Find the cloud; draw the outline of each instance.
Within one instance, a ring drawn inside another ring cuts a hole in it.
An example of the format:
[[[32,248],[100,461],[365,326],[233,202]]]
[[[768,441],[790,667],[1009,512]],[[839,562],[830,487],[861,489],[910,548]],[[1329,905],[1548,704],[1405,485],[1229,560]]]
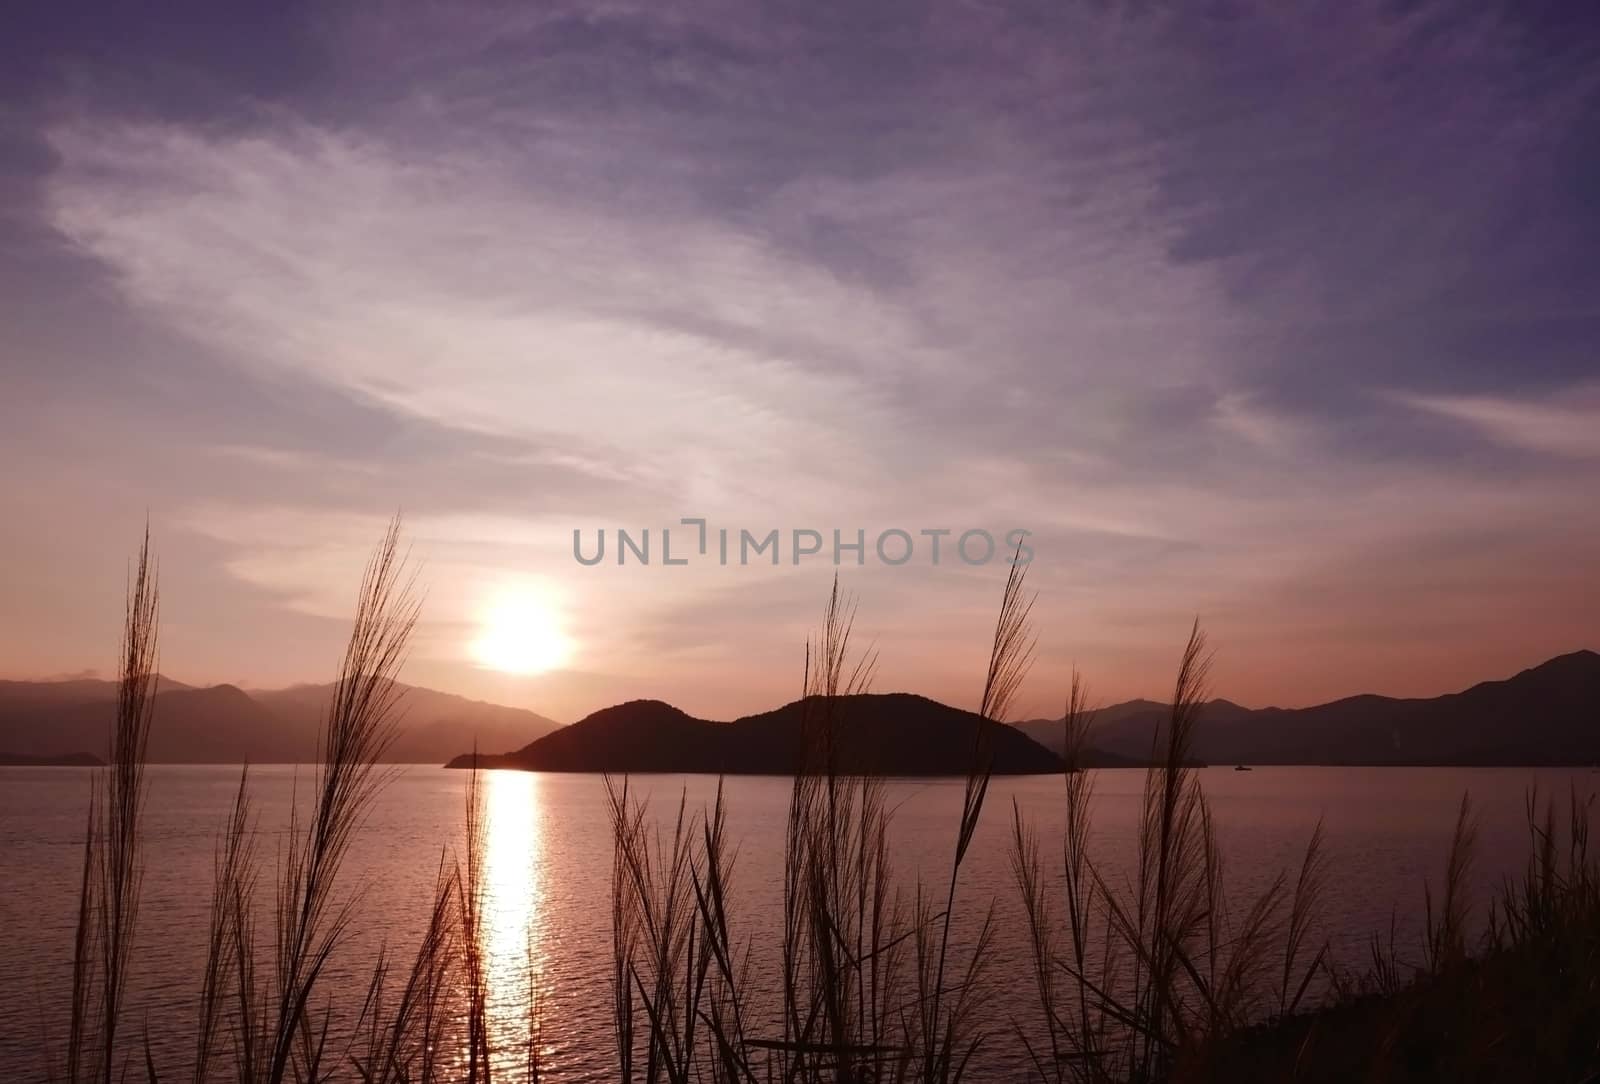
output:
[[[1558,399],[1531,400],[1476,396],[1434,396],[1400,395],[1395,398],[1413,408],[1464,424],[1487,439],[1510,448],[1575,459],[1600,458],[1600,385],[1573,389]]]
[[[1173,346],[1167,321],[1205,309],[1205,271],[1164,271],[1158,231],[1140,241],[1124,196],[1091,197],[1044,232],[1041,186],[995,164],[784,183],[750,226],[682,209],[632,211],[526,182],[541,161],[506,163],[458,148],[405,147],[349,132],[290,122],[240,138],[163,125],[71,125],[51,134],[61,161],[47,188],[53,225],[111,271],[129,302],[237,366],[314,381],[439,427],[532,445],[570,465],[591,461],[693,509],[779,510],[771,482],[782,479],[783,511],[842,514],[881,503],[883,486],[911,470],[931,479],[919,499],[958,507],[967,497],[948,481],[978,449],[1001,461],[1032,450],[1035,426],[1069,424],[1085,450],[1118,443],[1141,410],[1142,382],[1169,380],[1202,361]],[[836,262],[837,250],[796,247],[788,221],[835,220],[868,235],[887,217],[900,223],[877,248],[903,270],[892,284],[861,279]],[[1130,367],[1106,370],[1095,359],[1112,339]]]
[[[1275,628],[1347,635],[1340,614],[1370,617],[1368,563],[1383,560],[1382,605],[1414,611],[1439,603],[1430,563],[1456,545],[1483,547],[1452,566],[1450,616],[1497,608],[1526,584],[1510,570],[1586,524],[1573,464],[1593,458],[1598,219],[1585,205],[1596,79],[1514,7],[1360,2],[1334,13],[1311,4],[1239,4],[1220,17],[1168,3],[1109,13],[1093,6],[881,8],[557,4],[444,13],[425,4],[345,11],[265,34],[304,79],[204,71],[209,55],[235,56],[238,34],[214,26],[119,61],[102,86],[18,115],[47,150],[18,220],[72,250],[48,281],[17,260],[8,280],[61,300],[23,352],[31,410],[10,404],[0,441],[40,446],[59,494],[53,529],[86,537],[70,484],[158,485],[195,558],[285,615],[260,637],[344,615],[350,580],[393,507],[404,507],[433,584],[427,665],[445,666],[486,592],[528,576],[562,599],[590,649],[569,698],[672,683],[715,701],[718,678],[739,656],[781,660],[815,593],[806,570],[577,575],[567,551],[572,528],[658,528],[688,514],[748,528],[1023,527],[1036,531],[1035,582],[1053,603],[1049,643],[1128,678],[1159,630],[1211,612],[1266,651]],[[988,583],[978,572],[849,572],[889,613],[881,627],[930,646],[891,676],[909,686],[947,674]],[[1316,583],[1326,622],[1293,600],[1300,584]],[[738,693],[757,708],[770,672],[757,667]]]
[[[820,271],[785,264],[738,234],[714,223],[629,222],[504,188],[504,178],[483,177],[469,162],[392,154],[383,148],[316,131],[216,143],[170,127],[133,128],[57,133],[63,168],[51,191],[56,226],[115,271],[131,300],[242,363],[283,368],[443,425],[504,435],[621,445],[638,460],[714,481],[719,461],[771,462],[776,452],[807,446],[840,454],[876,428],[868,392],[850,377],[809,368],[786,349],[785,337],[804,339],[827,325],[865,354],[893,357],[894,322]],[[692,313],[746,332],[743,343],[672,326],[672,313]]]

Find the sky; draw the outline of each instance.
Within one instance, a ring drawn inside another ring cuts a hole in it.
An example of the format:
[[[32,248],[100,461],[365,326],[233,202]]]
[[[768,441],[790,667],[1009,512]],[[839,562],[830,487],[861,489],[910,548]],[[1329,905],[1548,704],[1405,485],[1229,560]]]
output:
[[[653,697],[726,719],[793,699],[834,572],[830,550],[793,564],[790,531],[868,533],[866,562],[837,569],[879,663],[875,686],[975,706],[1005,574],[1003,562],[876,561],[871,542],[882,530],[1029,531],[1038,657],[1017,711],[1056,713],[1076,665],[1100,702],[1163,694],[1196,615],[1212,636],[1215,692],[1251,706],[1309,704],[1361,691],[1434,696],[1600,640],[1600,28],[1589,5],[1524,3],[823,3],[796,5],[618,3],[305,5],[27,6],[0,42],[0,675],[113,674],[126,567],[148,519],[162,579],[162,671],[182,680],[262,687],[332,679],[365,557],[399,509],[425,599],[406,680],[571,719],[625,698]],[[660,529],[684,552],[687,518],[785,540],[781,562],[661,564]],[[616,529],[656,536],[652,564],[615,564]],[[590,547],[603,527],[613,548],[592,568],[573,560],[573,531]],[[536,674],[496,669],[505,647],[539,656]]]

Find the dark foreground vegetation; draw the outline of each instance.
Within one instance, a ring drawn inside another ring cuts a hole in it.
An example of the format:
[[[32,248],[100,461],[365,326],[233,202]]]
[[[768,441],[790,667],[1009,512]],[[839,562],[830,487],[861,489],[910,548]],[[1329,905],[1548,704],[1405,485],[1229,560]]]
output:
[[[781,937],[755,943],[729,908],[735,848],[720,795],[704,812],[680,803],[663,821],[643,807],[624,776],[606,779],[613,832],[612,959],[615,1079],[626,1081],[950,1081],[987,1079],[985,1055],[998,1044],[1023,1048],[1034,1078],[1054,1082],[1463,1080],[1583,1082],[1600,1070],[1599,876],[1588,848],[1589,805],[1572,795],[1565,814],[1529,795],[1529,864],[1493,901],[1483,939],[1469,942],[1468,880],[1476,829],[1464,798],[1447,869],[1428,898],[1427,935],[1416,960],[1378,937],[1365,975],[1331,967],[1318,916],[1325,871],[1320,827],[1307,841],[1301,861],[1252,899],[1230,897],[1207,800],[1190,765],[1210,660],[1198,625],[1190,635],[1147,779],[1133,875],[1113,880],[1091,859],[1094,773],[1080,769],[1093,721],[1082,684],[1074,677],[1063,724],[1065,832],[1046,842],[1012,809],[1014,886],[979,915],[955,915],[957,889],[986,800],[996,754],[991,740],[1027,671],[1033,650],[1022,568],[1012,566],[995,625],[946,878],[909,887],[893,868],[883,778],[847,771],[852,717],[840,709],[869,688],[874,658],[851,649],[852,611],[834,587],[820,632],[807,648],[786,835]],[[155,702],[157,591],[147,541],[131,583],[110,766],[98,776],[89,809],[66,1034],[54,1038],[54,1073],[64,1080],[464,1082],[541,1079],[545,1021],[539,996],[530,990],[526,1031],[511,1050],[490,1023],[485,951],[484,816],[476,771],[468,775],[464,853],[442,855],[430,916],[405,955],[383,955],[363,983],[330,982],[355,920],[353,887],[340,871],[369,801],[388,776],[382,757],[395,738],[396,674],[417,614],[393,525],[362,580],[353,632],[328,706],[313,801],[270,867],[260,860],[247,771],[217,844],[206,962],[194,981],[191,1054],[184,1065],[161,1065],[124,1004],[128,973],[138,965],[144,767]],[[1021,924],[1031,948],[1032,974],[989,974],[987,950],[999,922]],[[978,1005],[1000,993],[1013,1009],[1013,1028],[988,1031]],[[759,957],[776,987],[751,981]]]
[[[1208,1058],[1192,1061],[1196,1077],[1245,1081],[1588,1081],[1600,1079],[1600,882],[1589,848],[1589,806],[1569,795],[1563,834],[1558,834],[1558,803],[1529,796],[1530,858],[1522,876],[1507,882],[1490,907],[1488,929],[1472,954],[1461,928],[1466,914],[1459,881],[1471,859],[1472,832],[1465,802],[1437,913],[1430,898],[1428,934],[1420,970],[1412,972],[1401,964],[1392,945],[1373,938],[1371,968],[1358,988],[1341,988],[1332,1003],[1315,1012],[1242,1030],[1214,1044]]]

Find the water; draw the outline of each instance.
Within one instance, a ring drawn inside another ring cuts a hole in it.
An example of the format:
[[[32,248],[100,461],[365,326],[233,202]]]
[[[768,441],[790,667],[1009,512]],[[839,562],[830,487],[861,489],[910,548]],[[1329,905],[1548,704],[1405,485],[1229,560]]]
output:
[[[1226,859],[1231,897],[1244,902],[1281,870],[1293,871],[1317,819],[1325,821],[1330,866],[1323,925],[1335,959],[1356,967],[1364,961],[1371,933],[1395,928],[1402,955],[1419,956],[1424,879],[1441,877],[1460,796],[1469,789],[1482,824],[1473,881],[1478,902],[1527,857],[1524,797],[1530,784],[1563,799],[1571,786],[1587,794],[1595,777],[1587,770],[1359,768],[1202,769]],[[531,981],[544,1011],[544,1063],[553,1081],[606,1080],[614,1076],[611,987],[610,834],[602,782],[598,776],[493,772],[485,774],[491,1026],[512,1045],[523,1035]],[[43,1052],[63,1028],[90,772],[78,768],[0,768],[0,1063],[0,1080],[40,1079]],[[149,770],[144,885],[130,989],[130,1030],[148,1034],[162,1064],[183,1063],[203,960],[215,838],[239,783],[237,767],[157,765]],[[355,935],[328,976],[328,990],[359,1003],[374,954],[384,943],[407,959],[424,924],[441,858],[461,851],[466,775],[430,767],[407,768],[381,792],[355,845],[344,883],[361,891]],[[987,1056],[996,1074],[1020,1069],[1021,1055],[1008,1034],[1010,1015],[1029,1012],[1028,962],[1008,858],[1012,799],[1041,831],[1047,864],[1058,852],[1061,779],[996,779],[963,877],[954,936],[970,937],[982,908],[995,899],[1000,930],[992,950],[989,981],[1016,988],[985,1003],[997,1035]],[[738,848],[731,899],[735,938],[755,947],[757,984],[770,983],[776,956],[788,780],[745,776],[725,781],[730,837]],[[962,800],[961,780],[903,780],[888,783],[897,874],[943,886]],[[1116,878],[1125,874],[1134,852],[1142,771],[1096,772],[1095,855]],[[252,769],[251,786],[260,816],[264,898],[268,896],[292,799],[309,789],[310,771],[277,766]],[[717,782],[708,776],[634,779],[668,820],[686,788],[691,811],[710,803]]]

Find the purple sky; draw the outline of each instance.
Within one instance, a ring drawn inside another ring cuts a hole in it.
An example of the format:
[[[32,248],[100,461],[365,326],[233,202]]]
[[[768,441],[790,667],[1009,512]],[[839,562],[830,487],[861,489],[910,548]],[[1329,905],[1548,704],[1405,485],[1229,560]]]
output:
[[[401,506],[429,595],[408,679],[570,718],[629,696],[659,696],[711,717],[768,707],[798,691],[803,638],[824,604],[831,566],[580,568],[571,558],[571,530],[659,527],[696,514],[728,527],[1032,529],[1040,656],[1021,708],[1053,712],[1075,661],[1102,700],[1162,693],[1193,614],[1213,631],[1218,692],[1247,703],[1301,704],[1362,690],[1431,695],[1600,640],[1600,28],[1582,4],[1326,4],[808,4],[756,18],[754,4],[263,5],[248,19],[223,6],[28,6],[0,44],[0,671],[17,677],[111,668],[125,564],[148,512],[162,563],[165,671],[185,680],[267,685],[331,677],[363,556]],[[844,571],[881,658],[878,684],[971,705],[1004,572],[916,562]],[[484,613],[507,594],[538,599],[573,644],[561,670],[517,679],[479,666],[471,651]]]

